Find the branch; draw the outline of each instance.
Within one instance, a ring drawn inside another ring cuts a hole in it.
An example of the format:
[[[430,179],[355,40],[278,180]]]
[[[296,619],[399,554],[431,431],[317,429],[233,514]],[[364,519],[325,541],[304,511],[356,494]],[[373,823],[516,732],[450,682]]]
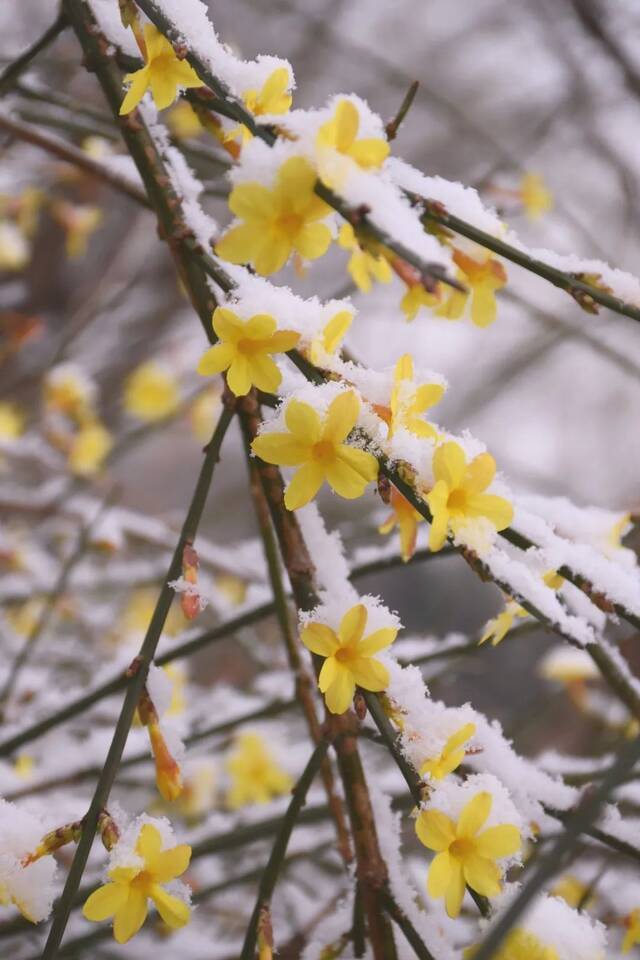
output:
[[[240,960],[253,960],[261,911],[269,908],[272,895],[284,862],[289,841],[301,811],[305,804],[308,791],[325,758],[330,741],[324,736],[317,744],[297,784],[293,789],[291,800],[281,824],[260,882],[256,903],[246,932]]]
[[[109,750],[88,811],[83,820],[82,834],[59,902],[42,956],[42,960],[53,960],[61,943],[71,910],[74,897],[78,889],[92,846],[101,810],[107,806],[109,795],[116,776],[134,716],[174,595],[169,583],[180,575],[184,547],[194,540],[205,505],[222,442],[234,413],[233,407],[228,403],[224,408],[211,440],[206,449],[203,463],[189,508],[160,594],[140,650],[130,669],[131,676]]]
[[[146,196],[134,183],[111,169],[105,164],[95,160],[83,151],[73,145],[56,138],[48,136],[42,133],[34,126],[17,121],[4,114],[0,113],[0,130],[4,130],[21,140],[42,149],[48,153],[66,162],[70,163],[111,186],[143,206],[149,206]]]
[[[382,905],[402,931],[417,957],[421,960],[435,960],[435,959],[422,940],[409,918],[396,901],[389,890],[385,889],[381,894]]]
[[[65,30],[68,24],[65,16],[61,11],[53,24],[26,50],[9,64],[0,75],[0,97],[4,96],[16,82],[20,76],[30,65],[35,58],[45,49]]]
[[[550,881],[562,864],[564,857],[572,850],[581,834],[586,832],[592,827],[609,795],[640,758],[640,738],[635,738],[619,755],[610,772],[593,792],[585,794],[577,809],[564,821],[565,831],[547,853],[539,856],[532,868],[529,880],[525,882],[507,909],[496,923],[492,925],[474,956],[474,960],[491,960],[506,936],[527,906],[546,883]]]

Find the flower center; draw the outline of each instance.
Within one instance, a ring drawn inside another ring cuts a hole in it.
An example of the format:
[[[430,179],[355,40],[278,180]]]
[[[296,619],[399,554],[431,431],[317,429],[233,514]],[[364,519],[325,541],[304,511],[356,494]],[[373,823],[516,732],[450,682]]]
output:
[[[335,461],[335,448],[333,442],[324,440],[325,441],[320,441],[313,445],[312,452],[313,459],[322,463],[329,463]]]
[[[447,501],[447,508],[451,513],[464,514],[467,506],[467,495],[464,489],[458,488],[451,491]]]
[[[303,218],[299,215],[295,213],[286,213],[277,218],[276,225],[280,230],[291,237],[297,235],[300,231],[303,225]]]
[[[263,351],[264,347],[264,342],[262,341],[249,338],[241,338],[237,343],[237,348],[238,352],[246,356],[252,356]]]
[[[472,839],[464,837],[461,838],[458,838],[450,844],[449,851],[450,855],[459,860],[463,861],[474,853],[474,844]]]
[[[334,655],[335,659],[340,663],[346,663],[352,658],[353,654],[352,650],[348,647],[341,647],[337,649]]]

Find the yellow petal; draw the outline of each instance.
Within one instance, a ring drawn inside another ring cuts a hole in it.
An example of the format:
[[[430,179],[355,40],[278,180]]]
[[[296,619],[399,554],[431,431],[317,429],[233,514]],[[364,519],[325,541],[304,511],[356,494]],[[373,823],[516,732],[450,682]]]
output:
[[[326,479],[334,491],[339,495],[347,499],[354,499],[361,496],[369,482],[376,478],[378,470],[377,460],[369,453],[342,445],[338,448],[336,460],[332,463],[326,463]]]
[[[449,883],[445,895],[445,905],[448,916],[454,919],[459,915],[465,891],[465,884],[462,866],[457,860],[451,857],[451,873]]]
[[[338,632],[338,638],[342,647],[349,647],[356,646],[360,641],[364,633],[368,617],[367,610],[364,604],[359,603],[350,608],[343,616],[341,620]]]
[[[309,446],[317,442],[320,438],[322,424],[317,411],[309,404],[293,399],[288,402],[285,412],[285,424],[295,439]]]
[[[379,138],[369,138],[359,140],[349,149],[349,154],[356,163],[363,168],[367,169],[380,167],[389,154],[390,150],[389,144],[385,141]]]
[[[219,343],[207,350],[200,360],[197,367],[197,371],[200,375],[207,376],[220,373],[228,368],[234,359],[236,351],[233,345],[229,343]]]
[[[268,349],[268,353],[284,353],[294,348],[297,344],[300,338],[300,334],[294,331],[276,331],[269,340]]]
[[[153,824],[145,823],[141,828],[136,845],[136,853],[146,861],[151,861],[159,854],[162,848],[162,838],[160,832]]]
[[[124,884],[108,883],[91,893],[83,907],[83,914],[87,920],[98,922],[103,921],[114,915],[119,908],[125,903],[128,897],[128,886]]]
[[[132,111],[141,100],[145,93],[149,84],[149,71],[147,66],[127,76],[124,79],[130,83],[129,88],[121,104],[119,111],[119,115],[125,115]]]
[[[484,453],[475,457],[467,466],[464,482],[464,486],[467,491],[475,493],[479,493],[485,490],[490,484],[495,476],[496,468],[496,464],[494,459],[489,453]]]
[[[242,354],[236,353],[228,370],[227,377],[227,383],[232,392],[237,396],[243,396],[247,394],[251,388],[252,384],[251,375],[248,358]]]
[[[444,896],[450,882],[452,873],[452,861],[448,851],[444,851],[437,854],[432,861],[428,872],[427,887],[429,895],[437,899]]]
[[[329,407],[323,424],[322,439],[338,444],[342,443],[348,436],[357,421],[360,409],[360,402],[356,394],[352,389],[341,393],[333,399]]]
[[[257,354],[249,358],[248,362],[250,382],[259,389],[267,393],[275,393],[279,388],[282,378],[281,373],[277,365],[270,356]]]
[[[466,514],[471,517],[484,517],[491,521],[498,531],[503,530],[511,524],[513,519],[513,506],[507,499],[498,496],[486,494],[477,494],[467,498]]]
[[[474,837],[481,828],[489,815],[492,805],[492,797],[490,793],[486,791],[482,791],[477,794],[466,804],[461,813],[458,822],[457,833],[459,837]]]
[[[391,645],[394,641],[398,633],[398,629],[393,627],[387,627],[375,631],[359,642],[357,646],[357,655],[363,657],[369,657]]]
[[[318,677],[318,686],[321,692],[324,694],[335,681],[340,667],[337,660],[333,656],[329,656],[323,664]]]
[[[189,905],[177,897],[170,894],[157,884],[154,884],[150,891],[150,895],[157,908],[162,920],[172,929],[177,929],[182,927],[188,923],[190,919],[190,909]]]
[[[345,99],[338,102],[334,119],[335,127],[335,147],[340,152],[346,153],[356,137],[359,129],[359,116],[356,106],[350,101]]]
[[[335,351],[343,339],[351,325],[353,318],[353,314],[348,310],[337,312],[326,325],[323,331],[323,345],[326,351],[331,354]]]
[[[173,103],[177,95],[177,77],[172,69],[166,69],[164,66],[158,67],[151,66],[150,71],[149,84],[156,107],[160,110],[164,109]]]
[[[492,288],[484,284],[475,287],[473,291],[471,311],[471,318],[474,325],[483,328],[489,326],[495,321],[497,313],[497,308],[496,297]]]
[[[289,433],[274,433],[263,434],[254,439],[251,445],[253,453],[266,462],[280,466],[296,466],[304,462],[308,458],[309,449],[306,444],[296,439]]]
[[[350,661],[349,668],[356,683],[364,689],[373,692],[379,692],[385,689],[389,683],[389,674],[388,669],[384,665],[374,658],[366,657],[361,657]]]
[[[277,102],[288,89],[290,80],[288,71],[284,66],[276,69],[269,75],[262,88],[260,97],[264,105],[266,113],[275,113],[286,112],[287,108],[283,110],[276,110],[273,106],[273,101]],[[291,99],[289,96],[289,103]]]
[[[253,261],[255,254],[260,248],[260,237],[253,225],[247,224],[240,224],[229,229],[216,243],[215,250],[218,256],[231,263],[242,264]]]
[[[461,486],[464,477],[466,466],[466,456],[462,446],[452,441],[441,444],[436,449],[433,456],[433,473],[436,481],[444,481],[450,490]]]
[[[467,723],[456,732],[448,738],[445,748],[446,751],[455,750],[467,742],[476,732],[476,725],[473,723]]]
[[[338,714],[344,713],[349,707],[353,698],[355,691],[355,682],[349,670],[340,664],[337,664],[336,677],[325,693],[325,701],[327,708],[331,713]]]
[[[338,639],[333,630],[326,625],[321,623],[313,622],[305,625],[301,635],[301,642],[312,652],[324,657],[330,657],[335,652],[339,645]]]
[[[330,245],[332,239],[331,232],[325,224],[315,222],[313,223],[306,223],[296,235],[293,241],[293,248],[304,258],[310,260],[314,260],[324,255]]]
[[[484,896],[496,896],[500,891],[500,871],[493,861],[479,856],[466,856],[463,865],[464,877],[468,885],[474,890]]]
[[[258,219],[269,220],[278,215],[272,191],[260,183],[243,183],[234,187],[229,196],[228,202],[230,210],[237,216],[245,220],[254,220]]]
[[[414,403],[416,412],[423,412],[440,402],[445,391],[443,386],[439,384],[424,384],[417,387],[414,396]]]
[[[148,912],[147,899],[144,893],[132,887],[129,887],[127,901],[121,905],[116,913],[113,927],[114,937],[118,943],[125,943],[138,932],[144,923]]]
[[[323,468],[316,462],[307,462],[297,470],[289,484],[285,493],[284,502],[288,510],[295,510],[303,506],[315,497],[323,483],[325,476]]]
[[[256,314],[249,319],[244,325],[243,330],[243,336],[255,340],[267,340],[272,337],[278,327],[276,321],[271,315],[265,314]]]
[[[149,861],[149,871],[157,883],[166,883],[182,875],[187,869],[189,865],[192,851],[189,844],[181,844],[161,852]]]
[[[455,826],[451,818],[441,811],[433,809],[420,812],[415,823],[415,827],[418,838],[426,847],[437,852],[445,851],[455,839],[456,835]]]
[[[221,307],[217,307],[214,311],[212,318],[212,325],[217,337],[221,340],[234,344],[243,336],[244,330],[244,324],[240,317],[228,308]]]
[[[521,836],[519,831],[514,825],[505,824],[485,829],[476,839],[475,847],[479,855],[486,858],[498,859],[515,854],[521,848]]]
[[[268,276],[279,271],[286,263],[292,251],[292,242],[288,236],[280,232],[273,235],[259,235],[256,241],[256,248],[253,260],[256,272],[263,276]]]

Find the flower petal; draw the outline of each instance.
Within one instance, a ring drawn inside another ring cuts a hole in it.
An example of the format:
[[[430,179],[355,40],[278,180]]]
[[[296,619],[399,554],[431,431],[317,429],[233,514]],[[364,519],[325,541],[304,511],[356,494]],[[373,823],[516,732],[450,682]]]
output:
[[[341,444],[349,434],[357,421],[360,410],[360,402],[356,394],[352,389],[341,393],[331,402],[324,420],[322,432],[322,439],[337,444]]]
[[[354,143],[348,152],[351,157],[360,166],[364,168],[379,168],[383,163],[389,154],[390,150],[389,144],[380,138],[364,138]]]
[[[466,467],[466,456],[462,447],[453,441],[449,441],[437,447],[433,457],[433,472],[436,481],[444,481],[450,490],[462,485]]]
[[[230,210],[237,216],[248,221],[260,219],[269,220],[277,216],[277,210],[272,191],[260,183],[241,183],[234,187],[229,196],[228,203]]]
[[[451,818],[440,810],[431,809],[429,810],[421,810],[415,822],[415,827],[418,838],[426,847],[437,852],[445,851],[455,839],[456,835],[455,825]]]
[[[261,434],[253,440],[251,446],[253,453],[266,462],[280,466],[298,466],[308,458],[309,453],[308,446],[288,433],[273,432]]]
[[[158,883],[166,883],[180,876],[185,872],[189,865],[191,857],[191,846],[187,844],[181,844],[163,851],[149,862],[149,871]]]
[[[190,906],[185,902],[177,897],[170,894],[159,885],[155,884],[151,887],[150,895],[157,908],[162,920],[172,929],[177,929],[187,924],[190,919]]]
[[[500,891],[500,870],[493,861],[484,857],[471,855],[465,857],[463,864],[464,877],[468,885],[478,893],[484,896],[496,896]]]
[[[341,647],[355,647],[360,641],[364,633],[368,616],[367,610],[363,603],[359,603],[350,608],[343,616],[341,620],[338,632],[338,636]]]
[[[233,361],[230,366],[227,373],[227,383],[232,392],[237,396],[243,396],[247,394],[252,387],[251,372],[248,359],[247,357],[236,352]]]
[[[379,661],[374,658],[366,657],[362,657],[349,661],[349,668],[357,685],[368,691],[375,692],[379,692],[385,689],[389,683],[389,673],[387,667]]]
[[[323,664],[318,677],[318,686],[321,692],[324,694],[335,681],[340,668],[338,662],[333,656],[329,656]]]
[[[88,921],[101,922],[113,916],[126,901],[128,896],[128,885],[119,883],[108,883],[96,890],[89,896],[83,907],[83,915]]]
[[[498,531],[507,528],[513,521],[513,506],[508,500],[497,495],[483,494],[476,494],[467,498],[465,514],[470,517],[485,517],[493,524]]]
[[[316,622],[312,622],[305,625],[301,634],[301,641],[311,652],[324,657],[331,657],[340,644],[333,630],[325,624]]]
[[[294,348],[300,340],[300,334],[294,331],[282,330],[284,331],[276,331],[269,340],[268,349],[268,353],[284,353]]]
[[[149,84],[154,101],[158,110],[164,109],[173,103],[177,95],[177,78],[172,68],[165,68],[164,65],[160,66],[151,65],[149,73]]]
[[[520,832],[513,824],[502,824],[485,830],[477,836],[475,844],[478,854],[483,857],[498,859],[515,854],[521,848],[521,837]]]
[[[115,915],[113,930],[115,940],[119,943],[125,943],[137,933],[145,922],[148,911],[147,899],[145,894],[137,889],[129,886],[127,901],[119,907]]]
[[[256,254],[261,249],[261,239],[254,225],[244,223],[232,227],[218,240],[215,246],[215,251],[219,257],[231,263],[242,264],[253,261]]]
[[[233,361],[236,354],[235,347],[230,343],[218,343],[207,350],[200,360],[197,367],[197,371],[200,375],[207,376],[217,374],[227,369]]]
[[[459,837],[475,837],[485,822],[491,810],[493,801],[491,794],[487,791],[481,791],[469,800],[461,812],[458,822],[457,833]]]
[[[296,251],[304,258],[309,260],[313,260],[317,259],[325,254],[331,242],[332,238],[331,232],[325,224],[317,222],[307,222],[296,235],[293,241],[293,245]]]
[[[312,461],[304,464],[297,470],[289,484],[285,493],[284,502],[288,510],[295,510],[304,505],[314,498],[325,480],[325,474],[321,465]]]
[[[266,340],[271,338],[277,329],[277,324],[275,319],[269,314],[256,314],[249,319],[243,326],[242,335],[254,340]]]
[[[452,859],[448,851],[444,851],[437,854],[432,861],[428,872],[427,885],[428,894],[436,899],[444,896],[450,882],[452,871]]]
[[[282,375],[276,363],[270,356],[263,354],[257,354],[248,358],[249,373],[250,379],[253,385],[259,389],[267,393],[275,393],[280,385],[282,379]]]
[[[119,115],[125,115],[131,112],[138,104],[146,92],[149,84],[149,68],[146,66],[124,78],[130,83],[128,90],[121,104],[119,111]]]
[[[392,627],[387,627],[375,631],[359,642],[357,646],[357,655],[363,657],[368,657],[391,645],[394,641],[398,632],[398,628]]]
[[[136,845],[136,852],[146,862],[150,861],[158,855],[162,848],[162,837],[159,831],[153,824],[145,823],[141,828]]]
[[[459,861],[451,857],[452,867],[449,884],[445,894],[445,905],[448,916],[454,919],[459,915],[465,891],[465,884],[462,866]]]
[[[244,326],[243,322],[239,316],[229,309],[224,307],[217,307],[214,311],[212,318],[212,325],[215,333],[220,340],[235,343],[242,337]]]
[[[285,412],[285,424],[295,439],[307,445],[311,445],[317,442],[321,434],[321,420],[316,410],[309,404],[293,399],[288,402]]]
[[[349,670],[341,664],[337,664],[337,669],[335,679],[325,692],[325,701],[327,708],[331,713],[338,714],[342,714],[349,708],[355,692],[355,682]]]
[[[464,482],[464,486],[467,491],[471,493],[480,493],[488,487],[494,478],[496,470],[496,464],[494,458],[488,453],[482,453],[474,458],[467,466]]]

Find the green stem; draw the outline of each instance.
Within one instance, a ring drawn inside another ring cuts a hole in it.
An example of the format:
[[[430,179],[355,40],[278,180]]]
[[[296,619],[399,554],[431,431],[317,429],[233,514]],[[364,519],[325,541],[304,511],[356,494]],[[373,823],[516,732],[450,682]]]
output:
[[[203,513],[222,442],[234,413],[232,405],[225,405],[211,440],[206,449],[203,463],[189,508],[161,591],[142,645],[131,669],[132,674],[115,729],[110,747],[89,808],[83,820],[83,829],[52,924],[41,960],[53,960],[57,953],[68,921],[74,897],[78,889],[92,846],[101,810],[107,806],[109,795],[116,776],[134,716],[174,595],[169,583],[180,575],[184,548],[194,540]]]
[[[240,960],[253,960],[255,950],[259,919],[261,911],[268,907],[285,859],[288,844],[300,813],[305,804],[308,791],[325,757],[330,741],[324,737],[316,746],[297,784],[293,789],[291,802],[283,818],[260,882],[257,899],[246,933]]]
[[[402,931],[417,957],[421,960],[435,960],[413,925],[409,918],[396,901],[388,888],[382,891],[381,896],[382,905],[389,915]]]

